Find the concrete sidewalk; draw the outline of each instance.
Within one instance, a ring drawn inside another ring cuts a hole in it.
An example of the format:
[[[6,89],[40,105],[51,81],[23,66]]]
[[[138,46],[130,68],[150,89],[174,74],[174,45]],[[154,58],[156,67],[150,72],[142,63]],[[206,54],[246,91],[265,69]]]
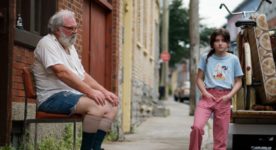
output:
[[[134,134],[127,134],[125,141],[121,142],[108,142],[104,143],[103,148],[106,150],[188,150],[189,144],[189,135],[191,130],[191,126],[193,122],[193,116],[189,116],[189,105],[173,101],[174,100],[170,99],[164,102],[165,106],[170,109],[170,115],[164,118],[162,117],[152,117],[148,119],[139,126],[136,130]],[[203,143],[203,150],[212,150],[212,142],[211,144],[212,139],[211,135],[212,131],[211,128],[208,129],[209,124],[205,129],[205,133]]]

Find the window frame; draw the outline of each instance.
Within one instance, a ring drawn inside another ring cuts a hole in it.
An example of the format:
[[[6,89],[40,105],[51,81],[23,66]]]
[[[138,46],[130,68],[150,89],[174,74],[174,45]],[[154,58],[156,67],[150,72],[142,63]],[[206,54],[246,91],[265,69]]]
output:
[[[16,12],[16,21],[17,19],[17,15],[20,14],[23,20],[23,28],[25,29],[21,29],[15,28],[15,43],[29,48],[35,48],[38,42],[41,38],[43,36],[47,34],[48,30],[47,26],[49,18],[55,13],[57,8],[58,2],[57,0],[46,0],[48,1],[42,0],[16,0],[17,5]]]

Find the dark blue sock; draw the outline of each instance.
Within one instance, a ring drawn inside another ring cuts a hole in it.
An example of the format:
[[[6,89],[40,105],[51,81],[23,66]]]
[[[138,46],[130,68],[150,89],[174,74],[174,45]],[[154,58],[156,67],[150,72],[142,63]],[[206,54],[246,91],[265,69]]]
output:
[[[82,139],[81,150],[92,150],[92,147],[94,144],[96,136],[96,133],[91,133],[83,132],[82,135]]]
[[[98,130],[96,134],[95,142],[93,146],[93,150],[101,150],[101,146],[105,137],[106,133],[106,132],[102,130]]]

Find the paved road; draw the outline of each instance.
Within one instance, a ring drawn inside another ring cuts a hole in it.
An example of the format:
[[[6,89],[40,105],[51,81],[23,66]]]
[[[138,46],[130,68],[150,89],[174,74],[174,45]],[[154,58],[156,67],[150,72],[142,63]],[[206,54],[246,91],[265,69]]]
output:
[[[170,109],[170,115],[164,118],[162,117],[152,117],[148,119],[139,126],[136,130],[134,134],[129,134],[125,136],[126,140],[122,142],[108,142],[104,143],[103,148],[106,150],[188,150],[190,129],[193,121],[193,117],[189,115],[189,105],[181,103],[175,102],[171,99],[164,102],[165,106]],[[203,150],[212,150],[212,144],[208,141],[211,141],[210,131],[206,125],[204,138],[203,143]]]

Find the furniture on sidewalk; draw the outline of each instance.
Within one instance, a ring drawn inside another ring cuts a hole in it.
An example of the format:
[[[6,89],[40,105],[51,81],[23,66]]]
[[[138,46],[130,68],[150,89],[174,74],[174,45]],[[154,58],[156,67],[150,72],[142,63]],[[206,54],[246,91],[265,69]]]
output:
[[[73,150],[77,149],[76,148],[76,122],[78,122],[82,121],[82,116],[77,114],[75,115],[70,116],[63,114],[58,114],[42,112],[36,110],[36,113],[35,118],[29,119],[28,117],[27,119],[28,107],[28,99],[35,99],[37,102],[36,97],[36,95],[35,84],[32,70],[28,67],[24,67],[23,70],[22,75],[24,87],[25,95],[25,101],[24,120],[24,135],[26,132],[26,127],[31,123],[35,123],[35,130],[34,145],[34,149],[36,150],[38,149],[37,144],[37,124],[40,123],[63,123],[72,122],[73,124]]]

